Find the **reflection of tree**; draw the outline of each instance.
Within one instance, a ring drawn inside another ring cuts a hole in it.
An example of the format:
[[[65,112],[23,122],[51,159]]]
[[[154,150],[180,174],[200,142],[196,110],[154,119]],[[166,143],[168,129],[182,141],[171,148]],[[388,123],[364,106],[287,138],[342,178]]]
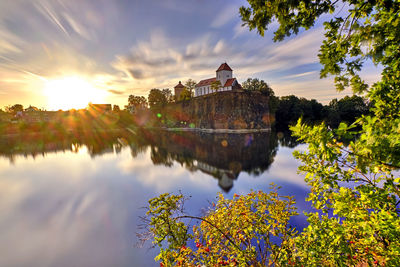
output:
[[[85,146],[91,157],[111,153],[119,153],[123,147],[129,147],[133,158],[146,151],[147,147],[150,147],[150,157],[154,165],[164,165],[170,167],[176,162],[191,172],[200,171],[218,179],[219,187],[228,192],[241,172],[246,172],[254,176],[260,175],[267,170],[273,161],[277,151],[277,139],[275,134],[267,133],[227,134],[215,134],[192,132],[186,132],[174,133],[174,132],[137,129],[133,130],[120,129],[107,131],[86,131],[69,133],[56,131],[39,133],[27,135],[17,135],[4,138],[0,138],[0,155],[7,157],[12,162],[17,155],[29,155],[33,157],[59,151],[70,151],[76,153]]]
[[[297,137],[293,137],[289,131],[284,131],[282,132],[278,132],[275,134],[274,134],[279,140],[279,144],[282,146],[286,147],[293,148],[300,144],[300,143],[297,139]]]
[[[131,151],[135,151],[136,155],[144,151],[147,146],[140,135],[134,135],[126,130],[120,129],[121,130],[99,131],[92,131],[72,132],[58,131],[54,130],[27,134],[13,135],[0,138],[0,156],[4,156],[13,162],[15,157],[19,155],[36,157],[41,154],[44,156],[48,153],[69,151],[76,153],[85,146],[92,157],[109,153],[119,153],[124,146],[131,145]]]
[[[170,167],[173,165],[173,161],[170,156],[170,155],[166,149],[158,147],[152,146],[151,147],[151,159],[154,165],[164,165]]]

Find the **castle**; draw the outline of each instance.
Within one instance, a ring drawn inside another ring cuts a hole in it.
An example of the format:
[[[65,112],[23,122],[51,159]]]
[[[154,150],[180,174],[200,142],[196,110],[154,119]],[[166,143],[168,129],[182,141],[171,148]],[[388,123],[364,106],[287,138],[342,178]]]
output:
[[[229,65],[225,62],[226,63],[221,64],[219,68],[216,71],[216,77],[202,80],[198,83],[195,87],[194,97],[196,97],[212,93],[215,91],[211,87],[213,82],[219,81],[220,87],[216,92],[225,91],[238,90],[242,90],[242,86],[238,83],[237,79],[232,77],[232,70]],[[174,87],[175,91],[175,96],[179,98],[180,94],[184,88],[180,81],[179,84]]]

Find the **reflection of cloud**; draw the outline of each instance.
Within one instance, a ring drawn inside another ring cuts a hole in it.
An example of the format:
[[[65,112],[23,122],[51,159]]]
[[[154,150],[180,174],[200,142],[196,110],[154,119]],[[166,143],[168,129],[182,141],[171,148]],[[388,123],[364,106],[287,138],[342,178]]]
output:
[[[124,175],[134,175],[138,182],[148,188],[152,188],[158,193],[162,193],[167,192],[188,186],[193,186],[194,184],[196,188],[206,190],[215,188],[215,180],[211,177],[198,172],[194,173],[190,173],[183,167],[176,164],[170,167],[153,165],[150,159],[150,150],[145,153],[140,154],[134,158],[125,158],[118,163],[118,167]],[[150,167],[152,171],[149,171]],[[168,171],[165,171],[167,167]]]

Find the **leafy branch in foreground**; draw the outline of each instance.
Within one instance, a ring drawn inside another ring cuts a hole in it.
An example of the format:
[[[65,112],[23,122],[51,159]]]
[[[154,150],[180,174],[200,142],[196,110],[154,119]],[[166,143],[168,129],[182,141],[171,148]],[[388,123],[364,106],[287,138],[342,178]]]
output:
[[[360,153],[358,140],[352,141],[348,146],[337,140],[350,134],[355,125],[348,126],[343,122],[335,132],[329,129],[323,124],[313,127],[302,124],[301,119],[297,125],[291,128],[295,136],[308,144],[308,150],[304,152],[296,151],[294,155],[304,163],[299,169],[306,174],[306,181],[311,188],[311,192],[307,200],[312,202],[313,207],[319,211],[307,214],[309,224],[296,240],[297,253],[301,262],[315,265],[334,266],[344,264],[349,265],[366,264],[371,265],[398,266],[400,262],[400,212],[398,199],[400,198],[400,178],[395,176],[392,165],[381,162],[373,162],[374,158],[366,158],[364,154]]]
[[[259,34],[263,35],[269,24],[275,20],[280,24],[273,40],[279,41],[292,34],[297,34],[301,28],[308,30],[322,14],[337,12],[325,24],[325,37],[318,56],[323,67],[320,73],[321,79],[333,74],[336,88],[340,91],[350,86],[355,94],[364,94],[372,106],[372,114],[362,116],[352,125],[340,124],[337,130],[328,129],[324,123],[314,127],[306,126],[300,121],[292,130],[293,134],[309,145],[306,152],[296,152],[295,156],[303,162],[300,171],[306,174],[306,180],[312,190],[308,198],[319,212],[308,214],[309,225],[296,240],[296,248],[300,261],[309,265],[325,266],[348,265],[375,265],[400,266],[400,213],[399,209],[400,189],[400,179],[396,170],[400,165],[400,8],[399,1],[367,1],[361,0],[345,1],[292,1],[248,0],[250,6],[241,8],[240,12],[243,22],[251,29],[257,28]],[[382,67],[381,79],[370,87],[359,77],[363,66],[369,60]],[[340,140],[349,136],[355,139],[347,147]]]
[[[201,265],[212,266],[221,266],[225,265],[236,266],[282,266],[289,262],[295,262],[293,237],[298,233],[289,224],[290,217],[297,214],[293,197],[283,197],[278,195],[276,186],[271,186],[272,191],[267,193],[260,191],[241,196],[235,194],[233,199],[227,199],[220,193],[217,202],[203,217],[189,215],[182,213],[183,195],[176,195],[164,194],[149,200],[149,207],[145,221],[148,227],[146,233],[139,236],[153,237],[153,244],[160,246],[160,252],[156,259],[166,266],[197,266]],[[190,235],[188,230],[191,225],[192,229]]]

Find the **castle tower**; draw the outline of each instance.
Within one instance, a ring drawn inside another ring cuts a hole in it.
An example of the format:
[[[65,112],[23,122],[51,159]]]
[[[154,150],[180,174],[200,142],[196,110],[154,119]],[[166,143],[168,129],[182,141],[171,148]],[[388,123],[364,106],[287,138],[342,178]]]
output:
[[[185,87],[185,86],[181,84],[181,81],[179,81],[179,82],[174,88],[175,100],[179,100],[180,96],[180,95]]]
[[[226,62],[222,64],[221,64],[219,68],[217,69],[216,74],[216,80],[220,81],[222,87],[224,87],[225,84],[227,80],[232,78],[233,77],[232,74],[233,71],[232,70]]]

